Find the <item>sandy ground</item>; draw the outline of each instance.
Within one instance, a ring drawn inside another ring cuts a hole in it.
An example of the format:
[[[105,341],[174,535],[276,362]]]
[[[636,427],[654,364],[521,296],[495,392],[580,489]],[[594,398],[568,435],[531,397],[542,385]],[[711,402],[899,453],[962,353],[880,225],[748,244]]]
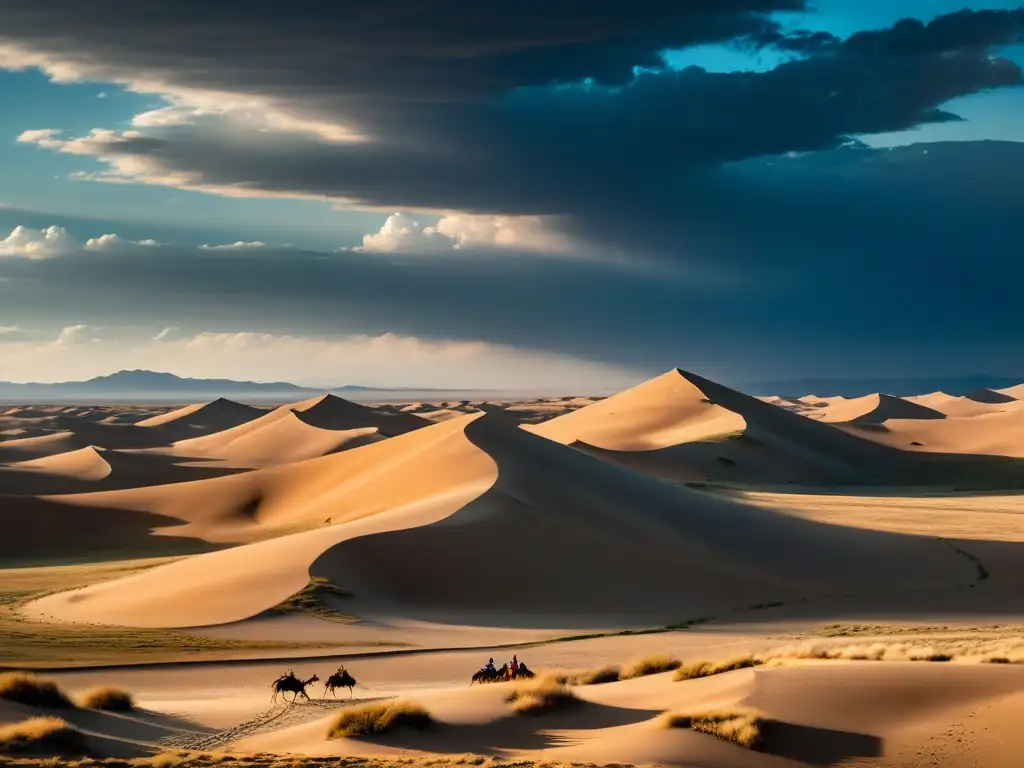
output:
[[[1023,738],[1016,727],[1024,708],[1024,500],[1024,393],[1018,388],[964,395],[754,398],[678,369],[617,395],[520,401],[354,404],[330,395],[272,409],[219,400],[180,408],[21,406],[0,411],[0,525],[16,534],[0,541],[0,662],[12,668],[39,666],[72,695],[99,683],[133,692],[141,709],[133,713],[55,712],[86,734],[94,754],[131,758],[174,748],[313,757],[458,758],[694,766],[1016,766]],[[759,665],[676,683],[669,672],[574,689],[574,705],[535,717],[516,714],[506,701],[511,685],[468,686],[470,675],[492,656],[501,663],[513,654],[548,672],[593,669],[660,653],[686,662],[757,658]],[[327,739],[330,724],[346,706],[397,700],[415,701],[430,713],[435,727],[363,738]],[[739,709],[760,718],[762,745],[756,751],[693,729],[664,727],[665,713]],[[310,683],[311,702],[271,705],[269,683],[290,668]],[[353,698],[325,699],[322,682],[342,663],[359,679]],[[0,698],[0,726],[48,712]]]

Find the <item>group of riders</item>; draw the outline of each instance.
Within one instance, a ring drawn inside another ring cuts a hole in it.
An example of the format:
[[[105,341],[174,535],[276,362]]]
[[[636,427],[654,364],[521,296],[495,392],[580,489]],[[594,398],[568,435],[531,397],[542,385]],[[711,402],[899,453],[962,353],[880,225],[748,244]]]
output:
[[[482,682],[499,682],[534,677],[534,673],[513,654],[511,661],[505,662],[500,668],[495,666],[493,657],[476,673],[472,677],[471,683]],[[272,684],[273,693],[272,700],[276,702],[277,696],[291,693],[293,702],[300,696],[310,700],[305,688],[321,679],[315,674],[307,680],[302,680],[296,676],[294,670],[290,670],[285,674],[279,677]],[[351,696],[356,682],[343,665],[325,681],[325,689],[322,699],[328,692],[336,697],[335,689],[348,688]]]
[[[518,660],[517,656],[513,655],[512,660],[503,664],[500,668],[496,667],[492,658],[473,676],[471,684],[475,682],[499,682],[534,677],[534,673],[529,669],[525,663]]]

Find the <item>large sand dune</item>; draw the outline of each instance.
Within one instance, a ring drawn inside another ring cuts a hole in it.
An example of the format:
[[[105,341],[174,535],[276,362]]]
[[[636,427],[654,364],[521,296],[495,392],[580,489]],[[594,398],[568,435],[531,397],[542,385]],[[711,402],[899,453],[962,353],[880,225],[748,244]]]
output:
[[[1020,487],[1024,475],[1015,453],[959,449],[948,441],[927,456],[913,450],[912,439],[886,439],[887,426],[897,422],[915,425],[914,429],[942,431],[946,416],[939,411],[900,399],[875,396],[855,400],[815,399],[807,408],[827,409],[834,404],[844,421],[830,424],[817,413],[808,419],[806,409],[791,410],[789,401],[769,402],[749,396],[688,372],[676,370],[592,406],[527,429],[583,450],[605,460],[670,480],[756,485],[807,485],[927,486]],[[644,445],[651,431],[645,414],[656,407],[679,413],[697,403],[730,412],[745,425],[740,432],[716,436],[708,435],[653,449],[623,447]],[[616,434],[615,449],[600,445],[607,434]],[[893,413],[915,414],[914,418],[890,419]]]
[[[629,622],[678,620],[779,597],[844,590],[956,584],[972,577],[971,565],[932,540],[821,525],[662,483],[523,431],[497,413],[448,421],[381,443],[324,458],[235,477],[79,499],[77,503],[138,510],[181,519],[186,524],[163,532],[216,540],[255,538],[267,530],[310,529],[270,540],[194,558],[76,593],[45,598],[28,607],[32,614],[145,626],[193,626],[245,619],[275,605],[303,586],[310,574],[326,576],[355,594],[353,611],[514,625],[565,619],[565,613]],[[681,583],[701,586],[680,591]]]
[[[728,481],[815,485],[864,482],[887,465],[878,446],[779,407],[677,369],[631,390],[530,429],[536,433],[578,447],[604,459],[659,476],[686,481]],[[652,440],[652,425],[657,425],[660,412],[682,416],[680,428],[662,431]],[[731,429],[725,433],[712,434],[727,425]],[[686,429],[694,423],[705,429]]]

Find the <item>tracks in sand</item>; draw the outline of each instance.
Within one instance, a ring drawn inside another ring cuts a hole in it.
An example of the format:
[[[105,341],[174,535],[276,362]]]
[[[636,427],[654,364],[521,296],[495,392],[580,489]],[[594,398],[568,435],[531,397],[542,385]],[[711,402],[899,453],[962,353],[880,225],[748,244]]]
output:
[[[374,697],[376,698],[333,701],[318,700],[295,702],[274,706],[250,719],[233,727],[212,733],[205,733],[183,730],[170,735],[160,740],[158,744],[162,747],[194,751],[211,751],[221,749],[236,741],[270,731],[302,724],[323,717],[329,713],[346,707],[379,700],[386,697]]]

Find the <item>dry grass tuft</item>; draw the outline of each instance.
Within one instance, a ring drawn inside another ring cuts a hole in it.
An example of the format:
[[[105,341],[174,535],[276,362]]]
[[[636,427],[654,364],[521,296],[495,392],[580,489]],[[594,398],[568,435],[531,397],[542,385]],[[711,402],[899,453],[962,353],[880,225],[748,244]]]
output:
[[[517,714],[530,715],[540,715],[564,709],[576,704],[580,701],[573,692],[568,688],[555,676],[543,676],[529,683],[516,686],[508,695],[506,700]]]
[[[749,749],[758,749],[762,743],[761,727],[764,720],[753,711],[741,709],[725,709],[691,713],[669,713],[663,717],[664,728],[687,728],[714,736]]]
[[[348,738],[381,734],[400,728],[426,729],[433,723],[433,719],[423,707],[416,703],[398,701],[389,703],[373,704],[348,708],[341,712],[330,726],[327,738]]]
[[[0,675],[0,698],[28,706],[44,707],[65,709],[72,708],[73,704],[70,700],[53,681],[30,674],[17,672]]]
[[[623,670],[620,675],[620,679],[630,679],[655,674],[676,670],[682,665],[680,661],[668,655],[653,655],[636,660]]]
[[[131,694],[115,686],[98,686],[84,692],[78,699],[79,706],[89,709],[120,712],[131,711],[135,709],[135,701]]]
[[[28,719],[18,723],[0,727],[0,753],[34,753],[49,752],[82,754],[85,750],[84,738],[82,734],[62,719],[54,717],[39,717]]]
[[[760,666],[763,662],[757,658],[746,656],[722,662],[699,661],[681,665],[674,674],[673,679],[679,681],[700,678],[736,670]]]
[[[591,685],[615,682],[620,681],[621,673],[619,666],[608,666],[586,670],[578,670],[558,675],[559,682],[572,685]]]

